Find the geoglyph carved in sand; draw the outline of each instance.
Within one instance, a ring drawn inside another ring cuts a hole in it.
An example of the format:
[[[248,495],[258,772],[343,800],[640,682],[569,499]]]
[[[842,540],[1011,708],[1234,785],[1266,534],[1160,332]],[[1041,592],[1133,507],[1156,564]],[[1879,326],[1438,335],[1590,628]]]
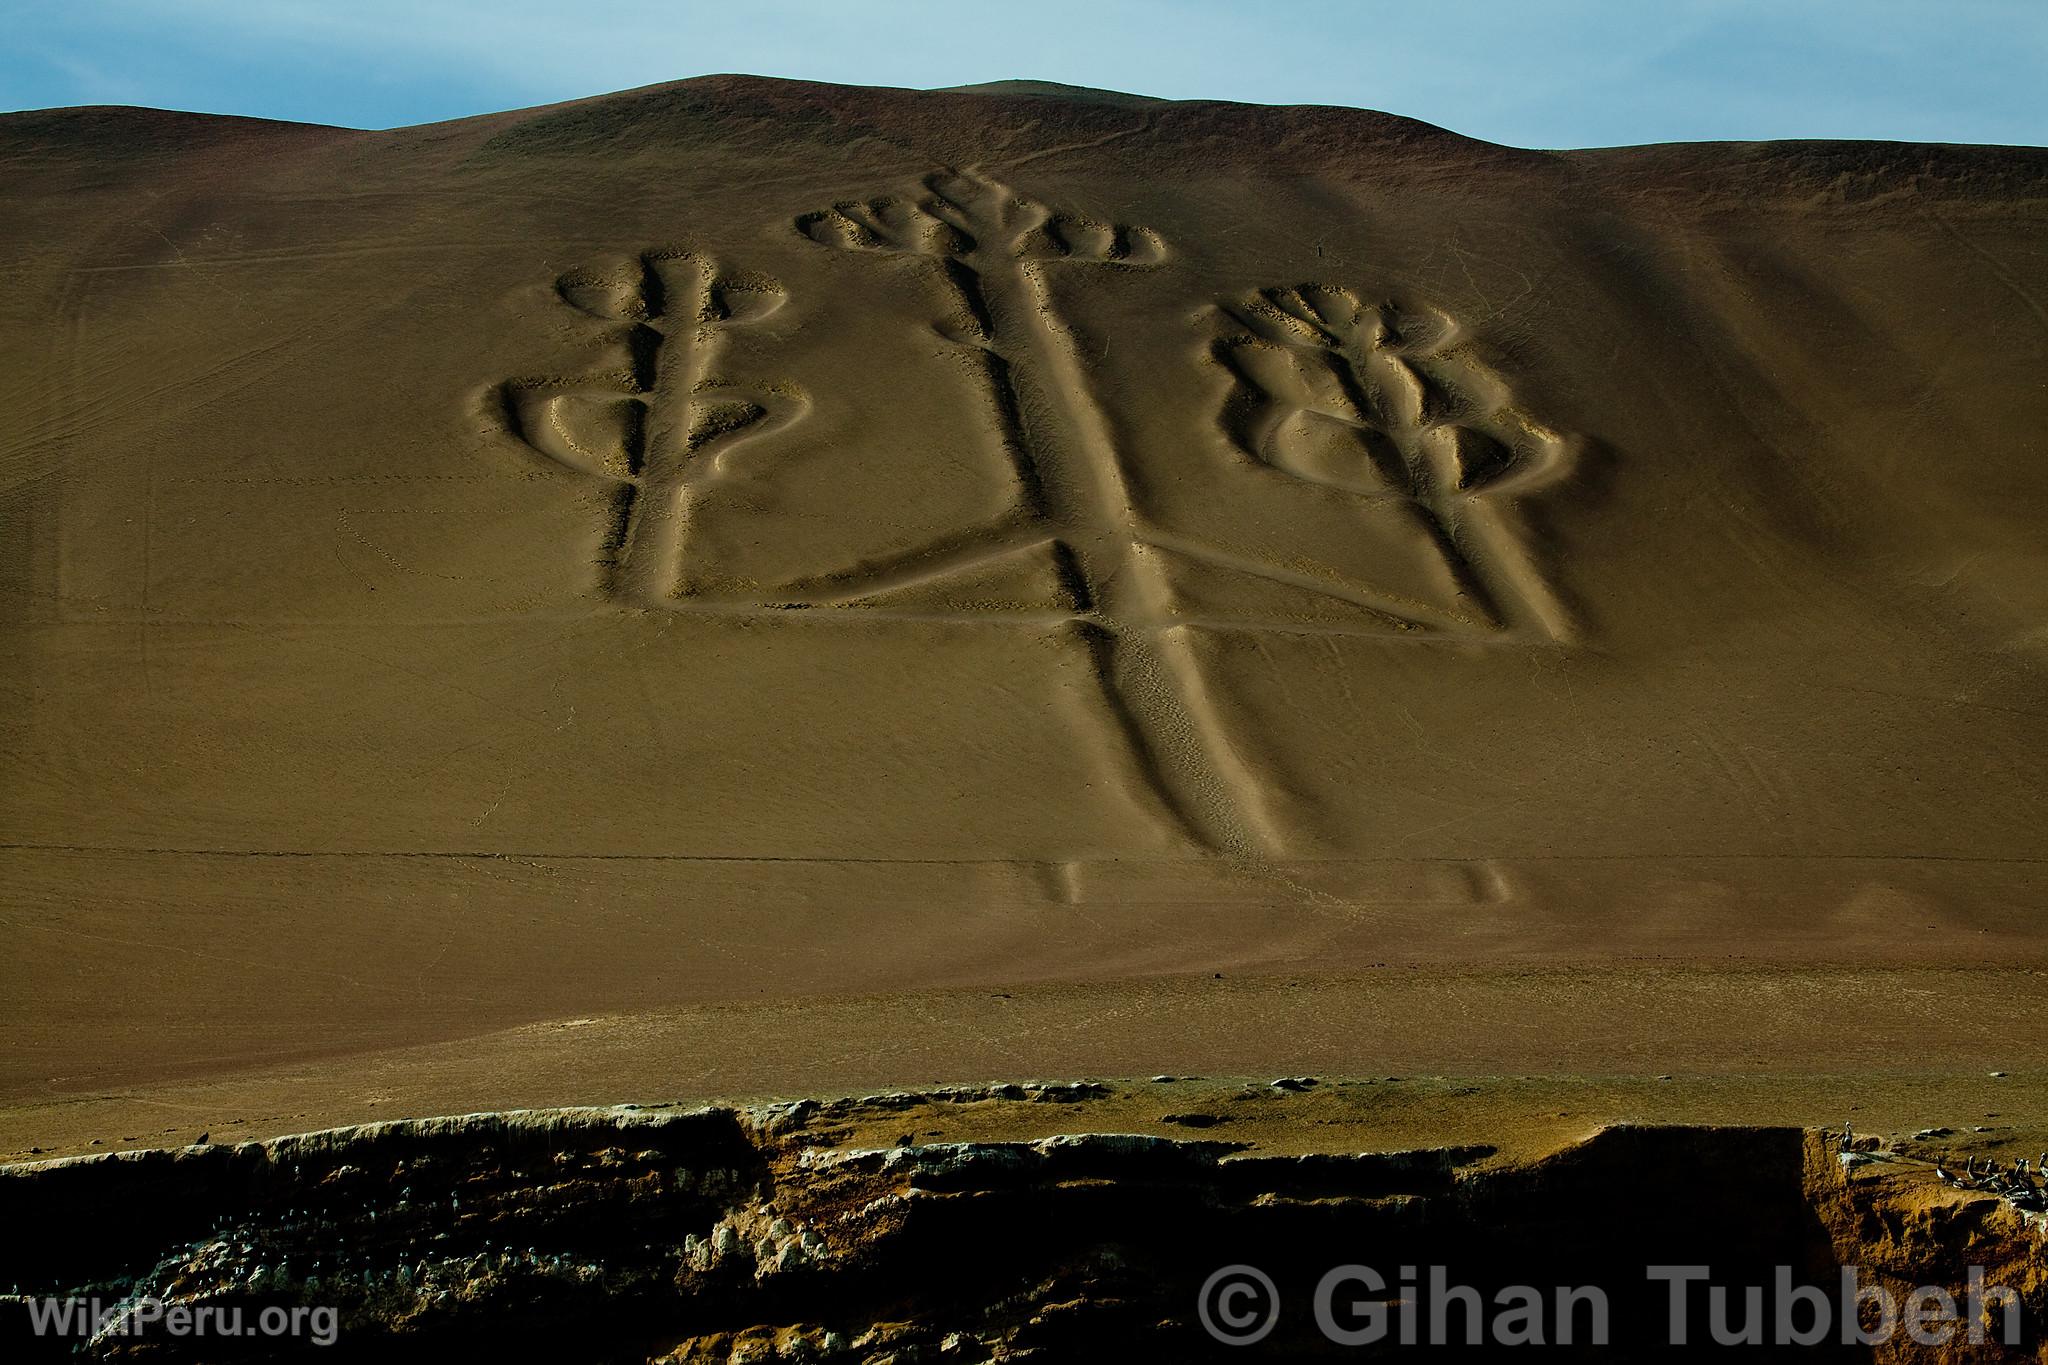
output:
[[[987,527],[878,569],[883,582],[894,574],[956,573],[1035,545],[1050,545],[1069,587],[1073,612],[1061,627],[1087,655],[1131,763],[1157,807],[1195,840],[1214,850],[1254,856],[1281,835],[1262,812],[1262,785],[1227,742],[1181,628],[1167,619],[1152,577],[1137,562],[1144,526],[1123,457],[1093,392],[1075,334],[1056,306],[1045,272],[1052,265],[1150,267],[1166,258],[1159,236],[1144,227],[1100,223],[1052,209],[979,174],[943,171],[925,178],[925,196],[913,204],[890,198],[842,204],[798,217],[797,230],[829,248],[922,258],[943,314],[935,330],[977,358],[987,401],[1020,491],[1020,513],[1004,525]]]
[[[1342,491],[1361,499],[1394,502],[1415,518],[1473,608],[1465,626],[1565,639],[1570,630],[1567,614],[1495,509],[1499,498],[1523,495],[1561,475],[1568,465],[1568,442],[1521,411],[1499,377],[1475,357],[1455,321],[1437,310],[1369,302],[1352,290],[1325,284],[1263,289],[1219,307],[1227,328],[1212,352],[1240,386],[1224,409],[1223,424],[1234,450],[1298,479]]]
[[[829,567],[746,601],[693,589],[687,535],[693,491],[718,478],[741,445],[769,437],[802,414],[807,400],[791,386],[744,387],[718,371],[722,333],[780,305],[780,289],[687,252],[649,253],[625,274],[564,277],[557,288],[564,303],[626,326],[630,369],[602,381],[514,381],[503,388],[513,432],[549,458],[621,486],[607,593],[627,606],[740,614],[859,605],[898,590],[961,580],[1017,557],[1036,557],[1055,569],[1067,604],[1021,622],[1065,637],[1088,659],[1135,790],[1198,846],[1249,858],[1285,849],[1294,824],[1273,807],[1284,782],[1225,721],[1190,633],[1300,629],[1276,611],[1191,609],[1183,590],[1191,575],[1215,574],[1277,594],[1310,594],[1332,609],[1322,634],[1560,639],[1566,618],[1486,499],[1525,492],[1561,469],[1565,442],[1524,416],[1443,315],[1367,301],[1329,284],[1258,290],[1216,308],[1226,326],[1209,353],[1233,378],[1218,424],[1235,458],[1406,522],[1408,537],[1440,560],[1456,601],[1434,607],[1337,574],[1302,571],[1160,525],[1140,502],[1126,452],[1096,394],[1080,333],[1057,305],[1048,272],[1075,267],[1148,270],[1168,261],[1168,247],[1154,231],[1059,211],[971,170],[930,174],[918,195],[843,202],[798,216],[795,230],[819,246],[899,261],[937,308],[934,329],[972,368],[1016,492],[1011,509],[983,525],[941,528],[920,547],[850,567]]]
[[[688,250],[649,251],[613,273],[570,273],[556,283],[561,301],[569,307],[623,325],[627,363],[620,371],[574,380],[513,380],[502,386],[508,420],[519,439],[554,461],[617,486],[604,556],[607,594],[634,606],[657,607],[673,602],[680,591],[693,493],[727,473],[737,447],[772,433],[802,415],[807,399],[791,385],[742,386],[719,372],[723,333],[775,312],[786,298],[778,285],[760,276],[722,272],[712,260]]]

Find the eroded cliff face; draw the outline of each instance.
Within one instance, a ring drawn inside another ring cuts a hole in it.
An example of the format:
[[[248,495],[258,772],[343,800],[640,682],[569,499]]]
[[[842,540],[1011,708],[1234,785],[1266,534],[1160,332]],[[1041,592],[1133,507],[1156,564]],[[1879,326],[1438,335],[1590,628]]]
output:
[[[1964,1298],[1972,1265],[2018,1296],[2019,1341],[2006,1345],[1996,1310],[1986,1342],[1847,1344],[1833,1331],[1818,1350],[1853,1359],[2039,1359],[2048,1294],[2040,1220],[2006,1199],[1945,1188],[1910,1166],[1878,1162],[1849,1173],[1825,1138],[1790,1128],[1615,1128],[1539,1160],[1505,1163],[1489,1147],[1273,1156],[1230,1142],[1080,1132],[1036,1140],[865,1144],[848,1139],[896,1110],[1085,1100],[1089,1087],[1015,1087],[744,1109],[547,1111],[383,1124],[270,1141],[43,1163],[0,1172],[0,1281],[13,1283],[3,1329],[27,1357],[151,1360],[439,1359],[475,1353],[603,1361],[1344,1358],[1397,1348],[1404,1310],[1428,1339],[1429,1266],[1482,1300],[1478,1319],[1453,1306],[1440,1333],[1459,1343],[1518,1330],[1570,1357],[1636,1358],[1669,1345],[1674,1304],[1650,1266],[1702,1266],[1685,1313],[1693,1343],[1742,1328],[1743,1287],[1810,1286],[1835,1299],[1845,1270],[1901,1299],[1915,1286],[1942,1285]],[[1226,1266],[1257,1267],[1281,1305],[1253,1349],[1224,1345],[1204,1323],[1202,1288]],[[175,1336],[136,1319],[145,1299],[189,1311],[333,1310],[286,1337]],[[1608,1307],[1599,1334],[1587,1309],[1502,1321],[1495,1307],[1508,1286],[1597,1288]],[[52,1298],[99,1298],[110,1311],[91,1340],[34,1335],[32,1304]],[[1387,1284],[1372,1294],[1355,1275],[1332,1300],[1346,1338],[1335,1341],[1313,1308],[1324,1276],[1347,1264],[1373,1269]],[[1706,1285],[1731,1286],[1733,1319],[1715,1314]],[[1355,1340],[1379,1312],[1387,1340]]]

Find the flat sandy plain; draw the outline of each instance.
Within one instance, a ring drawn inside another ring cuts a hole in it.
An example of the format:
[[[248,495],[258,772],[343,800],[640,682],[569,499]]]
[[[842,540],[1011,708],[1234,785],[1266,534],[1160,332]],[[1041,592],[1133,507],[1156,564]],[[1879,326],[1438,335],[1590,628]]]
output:
[[[1024,1077],[1289,1074],[1584,1078],[1608,1117],[1818,1122],[1861,1095],[1908,1127],[1996,1112],[1997,1070],[2038,1114],[2048,1029],[2048,151],[1808,142],[1522,152],[1367,111],[1160,102],[1035,86],[917,94],[718,77],[448,124],[376,133],[115,108],[0,115],[0,1160],[482,1108],[804,1094]]]

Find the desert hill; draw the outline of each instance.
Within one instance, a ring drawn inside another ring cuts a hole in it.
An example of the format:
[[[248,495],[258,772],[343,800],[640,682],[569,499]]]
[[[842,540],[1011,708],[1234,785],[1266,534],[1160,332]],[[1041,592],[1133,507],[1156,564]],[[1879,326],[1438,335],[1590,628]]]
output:
[[[1040,86],[918,93],[721,77],[425,127],[369,132],[112,108],[0,115],[0,722],[1,1149],[270,1113],[340,1122],[458,1107],[618,1101],[644,1085],[754,1094],[1080,1071],[1374,1069],[1633,1073],[2038,1068],[2048,787],[2048,150],[1832,142],[1520,151],[1381,113],[1157,101]]]

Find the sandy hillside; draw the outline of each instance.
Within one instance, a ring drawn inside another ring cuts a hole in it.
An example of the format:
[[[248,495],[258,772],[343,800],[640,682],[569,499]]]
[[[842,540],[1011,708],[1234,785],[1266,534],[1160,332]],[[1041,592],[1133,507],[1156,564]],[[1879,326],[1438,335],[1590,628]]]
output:
[[[1038,1074],[1298,1071],[1908,1074],[2048,1066],[2048,151],[1808,142],[1532,153],[1366,112],[1169,103],[1036,87],[911,94],[720,77],[431,127],[371,133],[111,108],[0,115],[0,1080],[0,1153],[191,1126],[631,1098],[648,1089],[753,1095]]]

